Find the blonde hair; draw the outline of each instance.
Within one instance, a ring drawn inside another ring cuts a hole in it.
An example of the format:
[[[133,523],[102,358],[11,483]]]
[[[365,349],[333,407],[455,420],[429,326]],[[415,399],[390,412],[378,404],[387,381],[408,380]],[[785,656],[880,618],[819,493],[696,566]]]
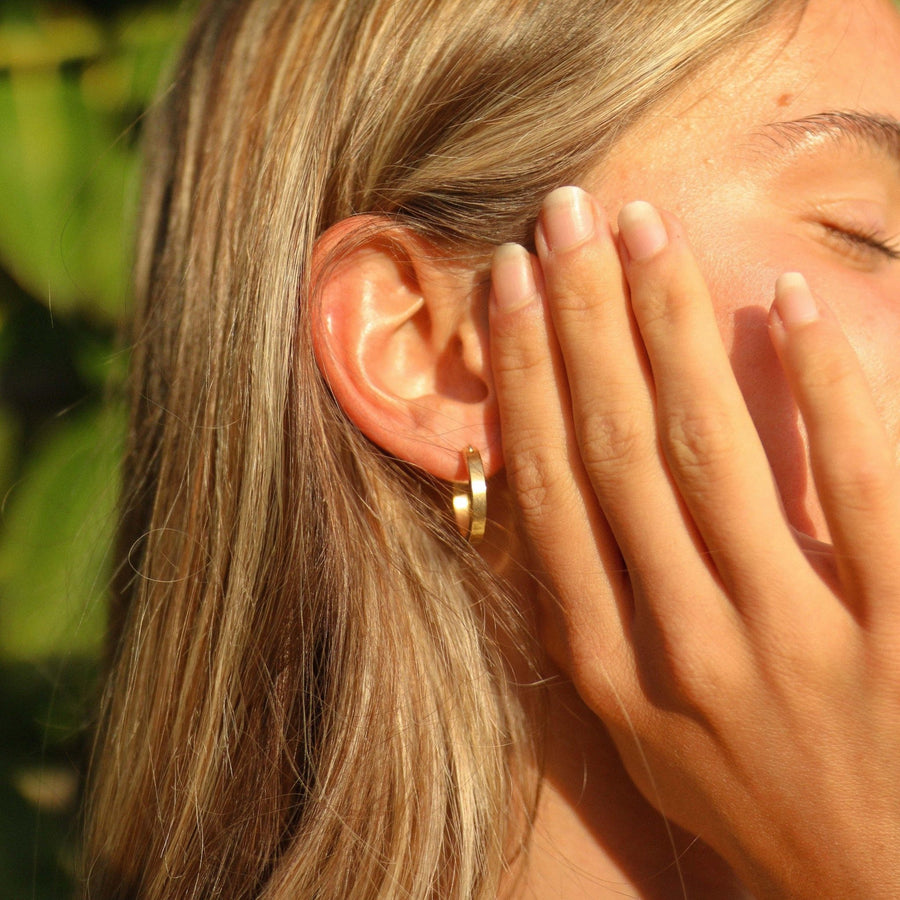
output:
[[[132,414],[121,527],[123,566],[114,613],[116,644],[95,750],[85,853],[86,896],[93,898],[494,898],[512,855],[525,839],[532,796],[520,777],[532,752],[533,730],[504,658],[503,645],[525,641],[514,603],[441,512],[441,490],[365,441],[337,407],[315,365],[310,339],[310,261],[314,243],[327,227],[357,213],[377,213],[409,226],[472,267],[483,267],[494,244],[527,240],[541,199],[551,188],[585,178],[622,130],[721,51],[760,29],[784,2],[757,0],[209,0],[201,10],[170,89],[153,117],[136,273]]]

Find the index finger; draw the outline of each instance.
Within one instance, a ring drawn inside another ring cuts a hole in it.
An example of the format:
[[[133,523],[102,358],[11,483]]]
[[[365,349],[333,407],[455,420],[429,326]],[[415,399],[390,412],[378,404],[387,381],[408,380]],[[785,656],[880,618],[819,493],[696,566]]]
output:
[[[507,471],[530,541],[553,581],[570,634],[602,658],[623,645],[630,609],[624,565],[594,496],[579,455],[573,427],[569,389],[556,340],[548,324],[539,272],[522,246],[505,244],[496,251],[492,267],[493,291],[490,307],[492,365],[500,410],[502,438]]]

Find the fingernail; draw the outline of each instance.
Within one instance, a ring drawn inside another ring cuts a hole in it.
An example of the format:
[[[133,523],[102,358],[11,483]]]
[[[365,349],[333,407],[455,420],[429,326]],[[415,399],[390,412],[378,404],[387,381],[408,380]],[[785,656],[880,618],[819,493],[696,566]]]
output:
[[[632,260],[640,262],[650,259],[668,245],[668,236],[665,226],[659,214],[653,206],[643,201],[634,201],[623,207],[619,214],[618,223],[621,236]]]
[[[775,295],[775,310],[784,326],[788,328],[799,326],[817,320],[819,316],[819,311],[815,300],[803,275],[796,272],[790,272],[781,275],[776,282]]]
[[[567,186],[556,189],[547,196],[542,207],[540,223],[546,242],[550,250],[556,252],[572,249],[587,240],[594,233],[594,219],[592,205],[586,193],[577,187]]]
[[[522,246],[512,243],[502,245],[495,250],[492,265],[493,292],[497,308],[504,312],[511,312],[526,305],[535,297],[537,293],[531,261],[528,253]]]

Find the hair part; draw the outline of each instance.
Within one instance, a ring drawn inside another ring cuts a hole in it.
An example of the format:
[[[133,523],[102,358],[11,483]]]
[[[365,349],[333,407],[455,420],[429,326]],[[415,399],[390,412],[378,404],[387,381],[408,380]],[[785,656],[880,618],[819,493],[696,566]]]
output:
[[[761,30],[786,3],[775,0],[555,0],[208,0],[201,9],[170,88],[153,115],[136,271],[131,425],[122,506],[122,565],[114,611],[116,645],[95,748],[85,859],[86,896],[93,898],[493,898],[526,834],[535,795],[525,776],[534,755],[534,723],[509,669],[506,647],[529,647],[527,629],[511,597],[440,511],[441,489],[367,442],[337,407],[315,364],[309,335],[311,250],[324,229],[354,214],[375,214],[415,229],[460,264],[483,269],[493,246],[505,241],[528,242],[542,196],[561,184],[583,182],[621,133],[716,55]]]

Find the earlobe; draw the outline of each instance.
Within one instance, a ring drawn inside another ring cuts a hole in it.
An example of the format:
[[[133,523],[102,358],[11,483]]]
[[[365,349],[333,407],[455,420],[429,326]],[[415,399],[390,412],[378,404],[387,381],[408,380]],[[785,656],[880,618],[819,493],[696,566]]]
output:
[[[310,295],[312,304],[312,335],[318,363],[341,407],[358,428],[378,446],[444,480],[461,480],[466,476],[461,451],[470,444],[480,449],[488,476],[501,467],[498,419],[487,351],[486,301],[474,277],[448,265],[431,245],[407,229],[376,217],[355,217],[336,224],[318,240],[314,253]]]

